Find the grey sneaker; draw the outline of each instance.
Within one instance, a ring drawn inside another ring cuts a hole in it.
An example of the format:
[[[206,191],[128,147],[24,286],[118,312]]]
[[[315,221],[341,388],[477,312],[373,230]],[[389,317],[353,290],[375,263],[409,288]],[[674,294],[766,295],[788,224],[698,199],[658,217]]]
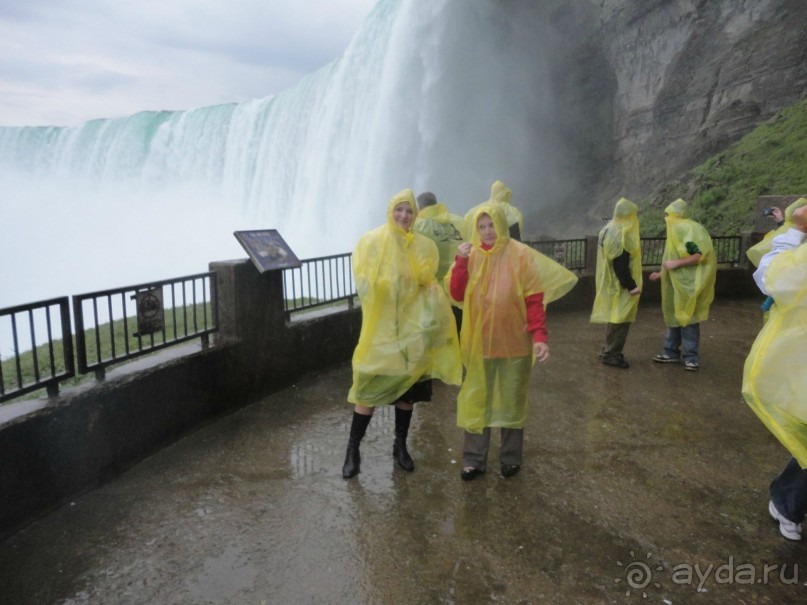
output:
[[[769,513],[772,518],[779,523],[779,529],[781,534],[786,538],[790,540],[799,541],[802,539],[802,525],[789,520],[780,513],[771,500],[769,503]]]
[[[700,365],[696,362],[688,361],[686,362],[685,363],[685,370],[692,371],[698,371]]]
[[[671,357],[667,355],[662,353],[663,354],[657,354],[653,357],[653,361],[659,363],[678,363],[681,359]]]

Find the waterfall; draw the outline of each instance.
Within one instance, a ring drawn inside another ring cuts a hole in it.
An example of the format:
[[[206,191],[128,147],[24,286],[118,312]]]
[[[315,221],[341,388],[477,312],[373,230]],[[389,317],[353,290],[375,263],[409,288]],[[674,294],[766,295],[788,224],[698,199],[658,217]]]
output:
[[[499,178],[514,189],[513,203],[526,210],[539,204],[555,165],[552,135],[551,88],[545,50],[552,33],[535,2],[502,3],[491,0],[379,0],[341,57],[278,95],[252,101],[178,111],[147,111],[123,118],[94,120],[68,127],[0,127],[0,306],[205,271],[209,261],[246,257],[231,233],[239,229],[276,228],[300,258],[350,251],[361,233],[384,221],[387,199],[404,187],[432,191],[458,214],[488,197],[491,182]]]

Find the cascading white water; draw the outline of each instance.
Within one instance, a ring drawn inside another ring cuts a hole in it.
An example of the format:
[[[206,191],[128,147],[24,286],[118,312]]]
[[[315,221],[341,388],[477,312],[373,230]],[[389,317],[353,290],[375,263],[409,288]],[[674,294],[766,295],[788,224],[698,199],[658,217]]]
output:
[[[0,306],[204,271],[209,261],[245,256],[231,232],[242,229],[277,228],[300,258],[350,251],[361,232],[383,222],[388,198],[404,187],[433,191],[458,214],[488,197],[490,183],[499,178],[514,189],[513,202],[525,209],[537,204],[554,167],[554,153],[548,125],[551,121],[551,93],[543,49],[551,35],[538,8],[527,2],[503,3],[490,0],[380,0],[341,58],[278,95],[248,102],[180,111],[145,112],[121,119],[95,120],[70,127],[0,128]]]

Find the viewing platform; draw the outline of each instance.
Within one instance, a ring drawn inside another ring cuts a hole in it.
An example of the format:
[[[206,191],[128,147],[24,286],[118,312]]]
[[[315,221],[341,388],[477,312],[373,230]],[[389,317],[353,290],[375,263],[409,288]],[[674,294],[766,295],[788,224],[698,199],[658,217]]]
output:
[[[341,471],[352,407],[345,402],[352,375],[349,361],[328,365],[251,404],[225,412],[144,459],[101,486],[74,497],[0,542],[0,602],[12,604],[379,604],[584,604],[623,603],[783,604],[804,602],[807,578],[807,547],[784,539],[767,513],[768,484],[789,457],[748,408],[740,394],[743,362],[762,324],[760,298],[717,299],[701,329],[701,371],[687,373],[680,365],[652,363],[661,345],[664,328],[658,303],[643,300],[625,350],[631,369],[608,368],[597,361],[605,326],[589,324],[587,309],[548,310],[550,361],[533,369],[523,471],[508,480],[498,475],[498,431],[494,431],[488,473],[468,483],[459,480],[462,434],[455,424],[457,388],[436,384],[433,402],[416,405],[409,443],[417,469],[410,474],[392,466],[393,417],[391,408],[377,410],[362,447],[362,473],[344,481]]]

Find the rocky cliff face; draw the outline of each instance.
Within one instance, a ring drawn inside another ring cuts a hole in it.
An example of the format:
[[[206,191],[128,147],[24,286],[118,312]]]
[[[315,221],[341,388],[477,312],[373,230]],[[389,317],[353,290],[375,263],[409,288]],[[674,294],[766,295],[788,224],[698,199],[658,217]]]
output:
[[[588,201],[589,219],[610,215],[614,200],[620,195],[635,199],[647,196],[657,185],[679,175],[730,144],[785,107],[807,96],[807,2],[801,0],[583,0],[558,4],[550,15],[558,35],[557,48],[562,60],[556,63],[555,86],[561,113],[560,121],[578,142],[573,160],[579,168],[578,179]]]

